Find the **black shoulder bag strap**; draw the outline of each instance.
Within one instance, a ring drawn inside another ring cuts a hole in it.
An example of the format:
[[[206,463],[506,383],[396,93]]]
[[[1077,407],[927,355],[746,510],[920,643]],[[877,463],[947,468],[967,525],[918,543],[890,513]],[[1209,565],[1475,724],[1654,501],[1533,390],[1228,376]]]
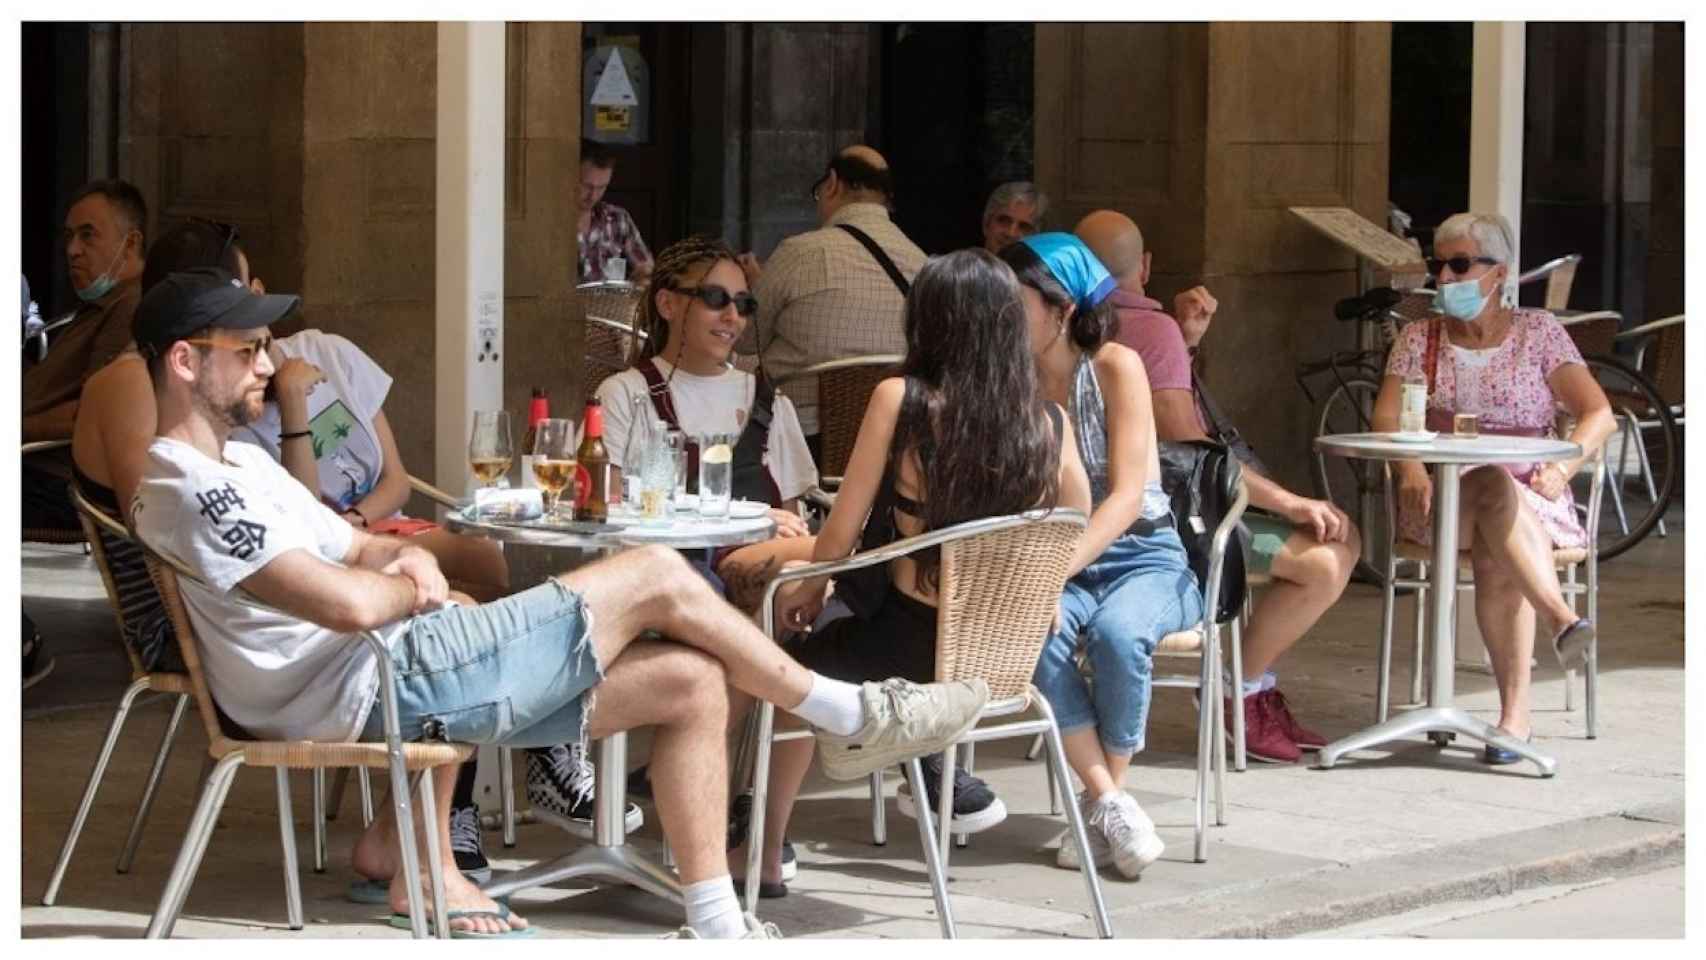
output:
[[[1247,464],[1263,475],[1268,475],[1268,469],[1249,443],[1244,439],[1239,431],[1224,416],[1202,384],[1200,377],[1193,371],[1192,376],[1192,391],[1208,420],[1210,438],[1216,442],[1225,445],[1240,463]]]
[[[885,271],[904,297],[909,294],[910,284],[891,259],[869,235],[855,226],[843,223],[836,226],[847,233],[862,245]]]

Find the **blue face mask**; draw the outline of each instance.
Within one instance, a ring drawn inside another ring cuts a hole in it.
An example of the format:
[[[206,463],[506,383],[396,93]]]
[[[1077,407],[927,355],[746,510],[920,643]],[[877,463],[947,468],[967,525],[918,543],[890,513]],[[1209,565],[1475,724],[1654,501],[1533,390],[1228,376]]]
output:
[[[1434,296],[1432,303],[1434,309],[1444,314],[1463,321],[1471,321],[1482,312],[1490,296],[1481,292],[1479,281],[1473,279],[1442,284]]]
[[[112,274],[113,269],[121,262],[125,251],[125,244],[121,244],[120,248],[106,270],[86,287],[75,288],[75,292],[79,299],[87,303],[97,302],[108,294],[117,285],[117,279]]]

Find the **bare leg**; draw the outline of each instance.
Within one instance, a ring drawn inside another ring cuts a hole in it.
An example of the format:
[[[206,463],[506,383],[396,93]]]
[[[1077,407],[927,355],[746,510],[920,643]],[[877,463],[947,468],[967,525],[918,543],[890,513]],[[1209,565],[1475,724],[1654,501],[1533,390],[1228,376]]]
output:
[[[1524,597],[1516,578],[1509,570],[1490,558],[1485,558],[1478,542],[1474,551],[1475,601],[1477,618],[1491,661],[1501,700],[1500,726],[1519,738],[1527,736],[1531,728],[1530,708],[1531,664],[1535,626],[1535,610]]]
[[[642,633],[650,629],[710,655],[721,663],[732,687],[791,711],[802,702],[812,686],[811,673],[781,651],[752,622],[716,595],[707,582],[674,551],[659,546],[625,552],[558,577],[561,582],[581,595],[593,614],[592,644],[600,664],[611,664]]]
[[[1273,579],[1253,609],[1249,627],[1243,631],[1242,661],[1243,681],[1254,681],[1303,636],[1342,595],[1360,554],[1361,538],[1353,524],[1345,542],[1318,542],[1310,532],[1299,530],[1291,535],[1273,561],[1271,572]]]
[[[730,553],[716,569],[717,576],[723,580],[729,602],[748,615],[755,614],[761,604],[764,590],[772,576],[789,563],[810,561],[816,537],[802,536],[775,539],[741,548]]]
[[[409,538],[410,543],[421,547],[434,555],[446,579],[482,602],[490,602],[501,598],[509,593],[508,568],[501,547],[496,542],[478,537],[458,535],[442,529],[424,532]]]
[[[589,737],[596,739],[639,726],[654,725],[650,765],[654,802],[676,860],[683,885],[726,875],[727,777],[724,733],[727,709],[723,672],[717,661],[697,650],[675,643],[640,639],[629,646],[611,665],[598,687],[588,726]]]
[[[1498,467],[1481,467],[1462,476],[1462,510],[1472,517],[1480,551],[1513,575],[1518,589],[1537,612],[1547,617],[1555,631],[1576,619],[1562,594],[1552,557],[1550,540],[1531,511],[1526,508],[1509,473]]]
[[[431,829],[439,831],[440,864],[422,863],[422,870],[435,869],[439,872],[448,910],[493,912],[491,916],[455,918],[450,923],[451,929],[482,933],[501,933],[509,929],[525,929],[529,923],[513,911],[506,920],[497,918],[498,905],[464,877],[456,866],[450,844],[448,820],[451,798],[459,766],[447,765],[435,768],[428,774],[434,777],[435,811],[417,810],[416,815],[419,850],[426,851],[424,830]],[[357,842],[352,855],[352,864],[358,873],[367,876],[391,876],[389,902],[394,913],[408,914],[407,878],[399,875],[400,848],[391,804],[384,804],[385,813],[379,816]],[[431,905],[425,874],[417,880],[422,884],[423,903]]]
[[[772,747],[761,864],[761,878],[767,882],[781,882],[781,850],[791,813],[815,752],[815,741],[810,739],[778,741]],[[731,873],[744,873],[748,857],[749,840],[727,854]],[[799,723],[790,717],[778,716],[778,728],[797,727]]]
[[[1123,777],[1129,765],[1129,754],[1123,758],[1111,758],[1098,737],[1095,726],[1086,726],[1062,733],[1062,741],[1068,763],[1084,784],[1092,798],[1098,798],[1111,791],[1122,789]]]

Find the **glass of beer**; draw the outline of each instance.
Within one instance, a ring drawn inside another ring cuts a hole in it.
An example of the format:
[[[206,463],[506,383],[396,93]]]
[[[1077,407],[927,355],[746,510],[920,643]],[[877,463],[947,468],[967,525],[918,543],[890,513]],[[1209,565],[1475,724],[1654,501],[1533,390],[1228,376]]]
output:
[[[536,427],[532,467],[534,477],[544,496],[544,512],[547,520],[554,515],[562,492],[573,482],[576,471],[575,448],[575,425],[570,419],[548,418],[540,421]]]
[[[482,487],[493,487],[507,474],[513,459],[513,448],[509,412],[501,411],[475,411],[468,453],[471,470]]]

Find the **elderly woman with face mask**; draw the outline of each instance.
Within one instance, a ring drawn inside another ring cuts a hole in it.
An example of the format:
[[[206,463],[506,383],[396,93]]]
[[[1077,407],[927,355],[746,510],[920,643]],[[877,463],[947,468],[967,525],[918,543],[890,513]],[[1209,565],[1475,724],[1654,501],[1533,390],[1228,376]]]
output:
[[[1548,311],[1516,307],[1512,231],[1503,216],[1460,212],[1438,226],[1429,271],[1437,278],[1436,317],[1406,326],[1392,349],[1374,414],[1375,430],[1396,431],[1402,386],[1407,381],[1427,384],[1427,429],[1448,431],[1456,414],[1475,414],[1482,433],[1551,438],[1560,408],[1575,421],[1569,439],[1589,458],[1615,428],[1608,401],[1566,331]],[[1488,465],[1462,474],[1459,536],[1472,557],[1476,614],[1491,660],[1501,699],[1500,728],[1518,739],[1530,738],[1530,666],[1537,616],[1543,618],[1558,660],[1568,668],[1580,665],[1596,625],[1576,617],[1562,595],[1552,556],[1553,549],[1591,547],[1577,513],[1568,483],[1583,460],[1546,464]],[[1397,463],[1400,536],[1417,543],[1430,543],[1431,480],[1423,464]],[[1516,763],[1518,755],[1488,743],[1482,759],[1493,764]]]

